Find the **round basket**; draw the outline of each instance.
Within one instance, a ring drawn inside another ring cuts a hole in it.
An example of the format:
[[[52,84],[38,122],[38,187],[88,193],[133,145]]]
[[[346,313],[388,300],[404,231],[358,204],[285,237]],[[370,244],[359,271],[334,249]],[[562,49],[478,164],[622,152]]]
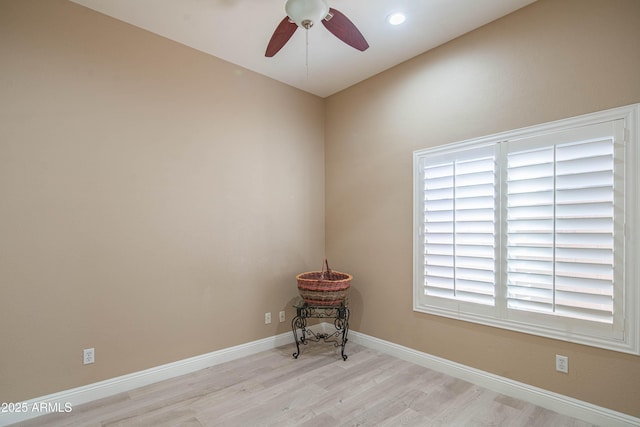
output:
[[[325,258],[322,271],[306,272],[296,276],[300,295],[308,305],[321,306],[329,306],[342,305],[347,297],[352,275],[331,270]]]

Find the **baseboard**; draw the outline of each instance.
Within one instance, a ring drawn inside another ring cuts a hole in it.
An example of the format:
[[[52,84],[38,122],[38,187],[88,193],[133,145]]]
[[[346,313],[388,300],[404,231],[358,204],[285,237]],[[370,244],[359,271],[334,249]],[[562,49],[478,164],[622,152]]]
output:
[[[0,426],[6,426],[53,412],[63,411],[71,407],[193,372],[281,346],[294,343],[292,333],[288,332],[279,335],[228,348],[88,385],[29,400],[20,404],[26,411],[0,413]],[[349,341],[452,376],[491,390],[523,400],[559,413],[602,426],[613,427],[640,426],[640,419],[628,415],[492,374],[390,342],[350,330]],[[312,328],[319,328],[318,332],[330,330],[334,325],[323,323]]]
[[[292,343],[294,342],[292,333],[288,332],[279,335],[220,350],[137,372],[80,387],[44,396],[19,403],[18,407],[1,408],[8,412],[0,412],[0,426],[5,426],[23,421],[53,412],[62,412],[81,404],[107,397],[157,382],[193,372],[233,360]],[[322,325],[316,326],[321,329]]]
[[[434,356],[406,347],[363,334],[355,331],[349,331],[349,341],[396,357],[446,374],[469,382],[496,392],[529,402],[541,407],[597,425],[611,427],[619,427],[640,426],[640,418],[635,417],[542,389]],[[328,330],[333,325],[323,324]]]

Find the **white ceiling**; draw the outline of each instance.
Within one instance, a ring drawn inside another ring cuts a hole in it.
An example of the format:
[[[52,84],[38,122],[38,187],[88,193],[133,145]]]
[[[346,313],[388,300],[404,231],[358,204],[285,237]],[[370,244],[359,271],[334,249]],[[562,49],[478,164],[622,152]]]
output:
[[[285,16],[284,8],[285,0],[71,0],[79,4],[259,73],[321,97],[326,97],[529,4],[536,0],[328,0],[329,6],[343,13],[360,29],[371,47],[363,53],[339,41],[322,25],[316,25],[305,34],[305,30],[299,28],[285,46],[272,58],[265,58],[264,53],[268,42],[276,27]],[[386,24],[386,17],[394,11],[403,11],[407,16],[407,22],[396,27]],[[306,49],[306,35],[308,35],[308,60]]]

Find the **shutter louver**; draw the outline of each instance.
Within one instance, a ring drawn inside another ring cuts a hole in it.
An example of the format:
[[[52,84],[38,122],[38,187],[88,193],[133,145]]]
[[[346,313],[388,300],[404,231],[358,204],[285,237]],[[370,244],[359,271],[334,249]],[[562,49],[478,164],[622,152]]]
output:
[[[495,156],[471,159],[454,159],[438,164],[428,164],[424,166],[424,216],[423,220],[424,234],[424,283],[426,295],[490,305],[494,305],[496,268],[495,249],[495,195],[496,175]]]

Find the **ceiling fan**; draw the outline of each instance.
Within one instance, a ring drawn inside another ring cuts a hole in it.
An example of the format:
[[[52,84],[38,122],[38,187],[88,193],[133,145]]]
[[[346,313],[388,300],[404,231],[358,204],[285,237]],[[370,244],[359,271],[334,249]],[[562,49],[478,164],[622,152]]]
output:
[[[355,25],[343,14],[337,10],[329,7],[326,0],[288,0],[285,6],[285,10],[287,15],[279,24],[273,34],[268,44],[265,54],[266,57],[273,57],[288,41],[299,26],[307,30],[319,21],[334,35],[340,40],[358,50],[363,51],[369,47],[368,43]]]

